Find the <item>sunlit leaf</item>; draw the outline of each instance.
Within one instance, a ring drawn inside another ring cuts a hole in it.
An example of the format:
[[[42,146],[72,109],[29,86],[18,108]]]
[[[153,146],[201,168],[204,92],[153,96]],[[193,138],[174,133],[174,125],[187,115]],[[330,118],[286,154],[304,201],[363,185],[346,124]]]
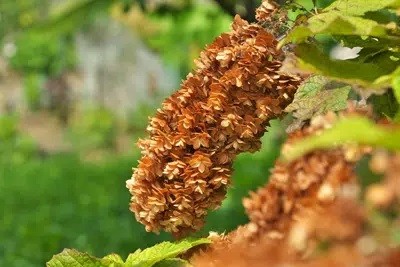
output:
[[[319,149],[325,149],[337,147],[346,144],[352,144],[369,145],[375,147],[382,147],[391,150],[400,150],[400,126],[394,126],[388,127],[376,125],[376,124],[364,117],[358,116],[348,116],[350,117],[341,118],[332,128],[325,130],[321,133],[307,137],[295,143],[283,153],[283,159],[289,161],[293,160],[314,150]]]
[[[383,65],[381,66],[375,63],[363,63],[355,61],[339,60],[332,59],[314,45],[310,44],[298,44],[295,51],[299,59],[299,67],[301,67],[323,75],[338,79],[340,80],[349,81],[364,85],[372,86],[375,80],[382,76],[389,74],[394,70],[385,69]],[[378,86],[389,85],[387,84],[381,84]]]
[[[343,0],[337,0],[323,10],[326,11],[332,11],[332,10],[341,12],[345,14],[352,15],[363,15],[368,12],[376,11],[388,7],[400,7],[400,0]]]
[[[202,239],[188,239],[181,241],[177,243],[165,242],[158,244],[150,248],[148,248],[142,251],[138,251],[134,253],[129,255],[126,261],[126,267],[150,267],[159,262],[165,259],[171,258],[175,258],[176,256],[185,252],[191,248],[199,245],[204,244],[210,243],[210,240],[204,238]]]
[[[80,252],[76,250],[70,249],[64,249],[61,253],[54,256],[46,265],[48,267],[103,267],[114,266],[116,267],[121,266],[121,267],[124,265],[114,260],[116,258],[109,256],[103,259],[96,258],[86,253]]]
[[[196,246],[212,242],[206,238],[202,238],[200,239],[186,239],[176,243],[167,242],[163,242],[149,248],[142,250],[139,249],[129,255],[125,263],[123,261],[119,255],[115,254],[111,254],[101,259],[79,251],[71,249],[66,249],[62,252],[54,256],[47,264],[48,267],[153,267],[151,266],[160,267],[168,266],[173,267],[184,266],[187,262],[176,257],[181,254]]]
[[[329,111],[338,111],[346,108],[347,104],[347,98],[350,91],[351,87],[340,83],[334,82],[322,76],[312,76],[303,83],[298,89],[295,94],[294,99],[290,105],[286,107],[285,112],[291,112],[294,117],[301,121],[309,119],[315,116],[323,114]]]
[[[288,43],[288,42],[297,43],[303,42],[308,37],[319,34],[342,35],[351,35],[380,37],[391,38],[398,40],[400,40],[400,38],[388,35],[387,29],[385,25],[379,24],[376,21],[348,15],[334,11],[323,13],[310,17],[306,24],[295,27],[280,44],[281,45]]]

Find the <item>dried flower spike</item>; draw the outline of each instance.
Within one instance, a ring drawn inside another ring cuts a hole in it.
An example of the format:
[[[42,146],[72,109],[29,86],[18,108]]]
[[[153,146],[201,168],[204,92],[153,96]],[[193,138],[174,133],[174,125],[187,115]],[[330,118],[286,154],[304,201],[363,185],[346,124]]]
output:
[[[182,234],[192,230],[198,230],[203,224],[207,210],[219,207],[225,195],[232,169],[232,162],[237,154],[248,151],[257,151],[260,146],[260,138],[264,133],[266,127],[271,119],[281,116],[285,107],[289,104],[301,79],[280,72],[282,51],[276,49],[277,41],[273,36],[257,24],[250,24],[236,16],[232,25],[232,31],[221,35],[201,53],[200,57],[196,62],[197,69],[189,74],[179,90],[163,102],[162,107],[151,120],[147,129],[150,135],[148,139],[138,141],[142,152],[142,157],[131,179],[127,181],[127,187],[132,195],[130,208],[135,214],[137,220],[146,226],[146,230],[156,232],[163,230],[177,234]]]

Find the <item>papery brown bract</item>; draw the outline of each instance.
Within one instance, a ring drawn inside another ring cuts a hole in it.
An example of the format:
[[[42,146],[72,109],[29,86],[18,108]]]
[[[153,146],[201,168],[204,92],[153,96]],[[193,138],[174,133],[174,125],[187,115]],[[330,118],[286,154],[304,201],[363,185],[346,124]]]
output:
[[[276,49],[277,42],[274,36],[258,25],[249,23],[236,16],[232,25],[232,32],[223,34],[205,49],[196,62],[197,69],[189,74],[179,90],[163,102],[162,107],[151,120],[147,129],[150,135],[148,139],[138,141],[142,152],[142,157],[131,179],[127,181],[127,187],[132,195],[130,208],[135,214],[137,220],[146,226],[146,230],[156,232],[163,230],[180,235],[192,230],[198,230],[203,224],[208,209],[218,208],[225,196],[232,170],[232,163],[237,154],[248,151],[253,152],[260,148],[260,140],[270,120],[282,115],[284,109],[290,102],[301,79],[280,72],[282,51]]]

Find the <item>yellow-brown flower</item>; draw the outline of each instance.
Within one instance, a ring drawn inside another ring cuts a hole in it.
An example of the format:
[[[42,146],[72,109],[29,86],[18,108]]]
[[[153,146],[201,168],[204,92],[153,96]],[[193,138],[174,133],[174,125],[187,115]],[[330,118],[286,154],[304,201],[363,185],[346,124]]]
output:
[[[285,107],[289,104],[301,79],[280,72],[282,51],[276,49],[277,42],[274,36],[258,25],[249,23],[236,16],[232,25],[232,31],[221,35],[201,53],[200,57],[196,62],[197,69],[189,74],[179,90],[163,102],[162,107],[151,120],[147,129],[150,135],[148,139],[138,141],[143,155],[131,179],[127,181],[127,187],[132,195],[130,209],[135,213],[137,220],[145,225],[147,231],[156,231],[165,230],[176,234],[199,229],[203,224],[203,219],[209,209],[218,208],[225,195],[232,169],[232,163],[236,155],[242,152],[259,150],[260,138],[264,133],[269,120],[281,116]]]

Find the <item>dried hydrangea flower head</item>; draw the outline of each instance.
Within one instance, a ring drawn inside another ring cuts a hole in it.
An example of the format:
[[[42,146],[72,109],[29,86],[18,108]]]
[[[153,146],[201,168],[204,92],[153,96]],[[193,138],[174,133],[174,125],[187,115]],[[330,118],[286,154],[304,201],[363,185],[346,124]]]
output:
[[[258,24],[250,24],[236,16],[232,25],[232,31],[221,35],[201,53],[200,57],[196,62],[197,69],[189,74],[179,90],[163,102],[162,106],[151,120],[147,129],[150,135],[148,139],[138,141],[142,152],[142,157],[130,180],[127,181],[127,187],[132,195],[130,208],[135,214],[137,220],[145,225],[147,231],[157,232],[163,230],[177,234],[184,234],[188,231],[197,230],[203,225],[207,210],[219,207],[225,196],[232,170],[232,163],[237,153],[257,151],[260,147],[260,138],[264,133],[266,127],[271,119],[281,116],[285,107],[289,104],[301,79],[280,72],[282,51],[276,49],[277,42],[274,36]]]
[[[354,162],[349,160],[345,157],[346,149],[342,148],[327,150],[329,151],[318,150],[308,154],[288,164],[284,162],[278,161],[273,169],[268,184],[256,192],[251,193],[249,198],[246,198],[242,201],[252,224],[256,226],[257,230],[257,234],[264,234],[272,237],[278,234],[283,237],[290,227],[304,215],[309,216],[313,211],[330,204],[338,197],[344,185],[350,186],[355,184],[356,177],[353,171],[354,166]],[[291,133],[282,150],[286,150],[294,141],[321,130],[330,127],[337,117],[335,113],[329,113],[324,116],[318,116],[311,120],[310,126]]]

